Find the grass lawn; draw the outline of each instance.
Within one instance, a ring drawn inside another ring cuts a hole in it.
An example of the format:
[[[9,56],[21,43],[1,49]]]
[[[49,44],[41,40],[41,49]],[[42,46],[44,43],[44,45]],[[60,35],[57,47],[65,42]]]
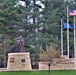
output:
[[[18,72],[0,72],[0,75],[49,75],[49,72],[47,71],[18,71],[20,72],[16,71]],[[62,70],[59,70],[55,71],[50,71],[50,75],[76,75],[76,70],[64,70],[66,71]]]

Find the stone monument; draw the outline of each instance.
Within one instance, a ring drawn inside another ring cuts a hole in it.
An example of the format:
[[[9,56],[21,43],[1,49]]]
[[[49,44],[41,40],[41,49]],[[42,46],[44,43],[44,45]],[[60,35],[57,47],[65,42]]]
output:
[[[8,57],[7,70],[10,71],[16,71],[27,70],[31,70],[31,64],[30,57],[30,53],[28,52],[24,52],[24,38],[23,37],[19,37],[15,39],[15,48],[14,53],[10,53],[9,52]]]

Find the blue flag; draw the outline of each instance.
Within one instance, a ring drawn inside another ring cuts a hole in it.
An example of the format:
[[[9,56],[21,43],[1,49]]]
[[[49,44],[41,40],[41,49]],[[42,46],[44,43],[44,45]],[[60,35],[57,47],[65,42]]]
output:
[[[63,23],[64,26],[62,27],[65,29],[67,29],[67,23]],[[74,28],[70,25],[68,25],[68,28],[70,29]]]

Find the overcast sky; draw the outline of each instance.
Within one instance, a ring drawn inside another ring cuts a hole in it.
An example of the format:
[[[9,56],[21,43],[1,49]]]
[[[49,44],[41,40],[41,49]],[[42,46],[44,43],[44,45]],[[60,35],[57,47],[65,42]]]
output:
[[[44,4],[40,1],[36,1],[36,4],[40,5],[42,8],[45,8]],[[19,4],[23,6],[27,6],[26,5],[24,1],[20,1],[16,4],[18,5]]]

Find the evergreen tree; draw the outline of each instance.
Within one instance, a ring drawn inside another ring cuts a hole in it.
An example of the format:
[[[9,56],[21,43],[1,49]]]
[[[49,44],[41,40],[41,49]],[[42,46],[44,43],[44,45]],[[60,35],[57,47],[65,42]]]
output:
[[[5,0],[7,1],[2,0],[1,2],[0,0],[0,33],[6,33],[12,37],[15,35],[16,32],[17,34],[18,30],[16,27],[17,24],[16,19],[16,8],[14,6],[14,0],[9,1],[11,0]]]

